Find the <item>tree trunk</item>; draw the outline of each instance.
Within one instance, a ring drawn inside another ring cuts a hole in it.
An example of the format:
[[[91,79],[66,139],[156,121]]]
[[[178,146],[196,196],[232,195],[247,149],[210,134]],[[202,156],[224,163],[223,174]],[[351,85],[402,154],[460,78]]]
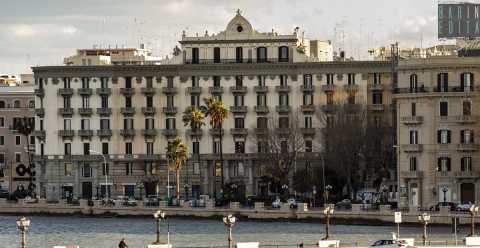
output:
[[[176,170],[176,197],[178,201],[180,198],[180,170]]]
[[[224,172],[223,155],[223,136],[222,123],[220,123],[220,153],[221,177],[221,195],[222,201],[224,198],[224,194],[223,190],[224,186]]]

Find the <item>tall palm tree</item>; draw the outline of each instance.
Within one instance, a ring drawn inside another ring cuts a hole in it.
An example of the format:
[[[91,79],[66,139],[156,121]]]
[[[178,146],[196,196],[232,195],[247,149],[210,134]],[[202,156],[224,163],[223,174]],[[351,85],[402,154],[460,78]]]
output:
[[[188,126],[194,131],[201,128],[205,123],[205,113],[201,111],[201,109],[197,107],[193,106],[186,108],[186,110],[184,111],[182,119],[184,123],[184,126]]]
[[[183,142],[180,138],[177,137],[169,141],[168,148],[169,156],[173,159],[173,163],[170,167],[170,169],[174,170],[176,175],[176,197],[178,201],[180,197],[180,173],[185,162],[188,158],[188,148]]]
[[[220,159],[221,180],[222,192],[223,192],[224,181],[223,150],[223,142],[222,144],[223,136],[223,132],[222,127],[223,123],[228,117],[229,111],[225,104],[220,100],[212,96],[211,96],[204,99],[205,105],[206,105],[204,110],[206,115],[210,117],[210,125],[214,128],[219,130],[220,134],[220,145],[219,149]],[[214,187],[215,191],[215,198],[216,196],[216,187]]]

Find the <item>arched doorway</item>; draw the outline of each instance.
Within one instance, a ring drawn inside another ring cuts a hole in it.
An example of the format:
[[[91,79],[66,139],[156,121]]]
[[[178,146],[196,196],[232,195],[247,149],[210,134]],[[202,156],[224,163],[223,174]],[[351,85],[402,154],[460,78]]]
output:
[[[475,185],[472,183],[462,183],[460,186],[461,203],[470,203],[468,202],[474,203],[475,201]]]

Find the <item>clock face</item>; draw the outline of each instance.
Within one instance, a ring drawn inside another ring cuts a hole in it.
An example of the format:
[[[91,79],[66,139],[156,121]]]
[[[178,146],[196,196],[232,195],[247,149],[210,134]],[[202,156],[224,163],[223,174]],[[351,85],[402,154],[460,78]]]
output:
[[[243,30],[243,28],[240,24],[239,26],[238,24],[237,29],[238,32],[242,32]]]

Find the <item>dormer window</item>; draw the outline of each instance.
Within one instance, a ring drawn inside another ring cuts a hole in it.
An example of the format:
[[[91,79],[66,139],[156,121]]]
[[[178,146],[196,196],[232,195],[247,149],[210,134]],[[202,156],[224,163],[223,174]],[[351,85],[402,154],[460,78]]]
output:
[[[242,32],[243,30],[243,28],[240,24],[239,26],[238,24],[237,29],[238,32]]]

